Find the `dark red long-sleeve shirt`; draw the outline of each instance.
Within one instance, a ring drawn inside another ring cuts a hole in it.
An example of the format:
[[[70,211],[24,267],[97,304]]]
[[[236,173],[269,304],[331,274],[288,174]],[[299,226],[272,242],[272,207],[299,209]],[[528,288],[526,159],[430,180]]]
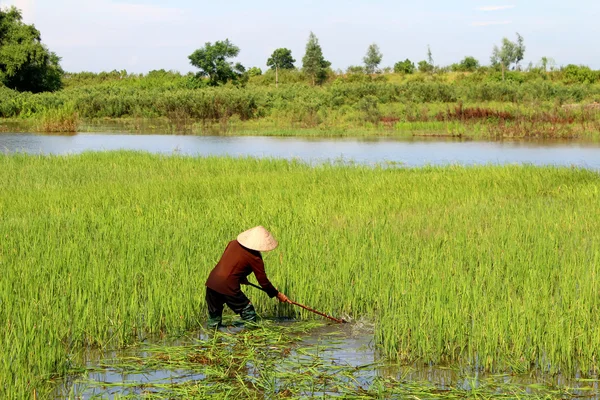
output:
[[[240,283],[247,282],[247,276],[253,272],[259,284],[271,298],[277,295],[278,291],[271,283],[267,277],[264,267],[264,263],[260,252],[243,247],[237,240],[232,240],[227,246],[220,260],[211,272],[206,282],[206,286],[215,291],[222,294],[233,296],[241,291]]]

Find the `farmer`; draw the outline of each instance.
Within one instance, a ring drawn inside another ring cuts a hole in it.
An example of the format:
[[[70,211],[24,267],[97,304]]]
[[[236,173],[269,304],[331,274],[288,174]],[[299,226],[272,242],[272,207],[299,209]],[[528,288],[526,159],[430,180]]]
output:
[[[246,322],[256,322],[257,316],[253,305],[241,290],[240,284],[248,284],[247,276],[253,272],[259,284],[271,298],[276,297],[281,302],[289,302],[288,298],[274,287],[266,276],[261,251],[270,251],[276,248],[278,244],[274,237],[263,226],[257,226],[238,235],[236,240],[229,242],[220,260],[210,273],[206,283],[206,299],[209,315],[208,328],[216,328],[221,326],[223,309],[225,304],[242,318]]]

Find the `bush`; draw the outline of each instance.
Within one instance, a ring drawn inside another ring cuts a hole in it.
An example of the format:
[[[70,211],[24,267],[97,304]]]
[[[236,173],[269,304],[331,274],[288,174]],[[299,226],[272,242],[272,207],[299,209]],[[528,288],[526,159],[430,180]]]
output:
[[[563,78],[566,84],[579,83],[583,83],[592,84],[600,81],[600,71],[594,71],[586,66],[579,66],[571,64],[563,68]]]
[[[394,66],[394,72],[397,73],[413,74],[415,72],[416,68],[413,62],[412,62],[408,59],[404,60],[406,61],[401,61],[397,62]]]

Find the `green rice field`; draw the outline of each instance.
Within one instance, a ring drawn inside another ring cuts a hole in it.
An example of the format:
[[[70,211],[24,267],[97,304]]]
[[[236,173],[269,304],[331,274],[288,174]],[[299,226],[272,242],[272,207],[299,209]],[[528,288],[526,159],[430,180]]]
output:
[[[0,155],[0,398],[46,398],[53,389],[53,381],[76,367],[77,354],[86,347],[115,348],[135,341],[140,332],[169,335],[197,329],[205,322],[204,281],[228,242],[245,229],[260,224],[271,230],[281,246],[265,256],[266,270],[275,286],[296,301],[349,320],[366,318],[375,324],[375,341],[384,355],[399,362],[471,366],[474,370],[517,373],[536,371],[567,376],[596,377],[600,345],[600,174],[577,168],[513,166],[394,168],[327,164],[312,166],[299,162],[267,159],[199,158],[126,152],[111,152],[64,156]],[[315,316],[247,289],[260,315],[311,319]]]

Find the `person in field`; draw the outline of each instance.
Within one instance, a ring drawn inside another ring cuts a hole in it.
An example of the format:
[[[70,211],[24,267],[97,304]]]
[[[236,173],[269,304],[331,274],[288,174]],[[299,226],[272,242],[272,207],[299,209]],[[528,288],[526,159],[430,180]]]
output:
[[[243,322],[256,322],[257,316],[253,305],[241,290],[241,284],[248,284],[247,276],[253,272],[260,285],[271,298],[276,297],[281,302],[289,302],[288,298],[271,284],[266,274],[261,253],[273,250],[279,245],[270,232],[260,225],[238,235],[237,239],[229,242],[221,258],[210,274],[206,282],[206,300],[209,315],[208,328],[216,328],[222,326],[222,313],[225,304],[242,318]]]

